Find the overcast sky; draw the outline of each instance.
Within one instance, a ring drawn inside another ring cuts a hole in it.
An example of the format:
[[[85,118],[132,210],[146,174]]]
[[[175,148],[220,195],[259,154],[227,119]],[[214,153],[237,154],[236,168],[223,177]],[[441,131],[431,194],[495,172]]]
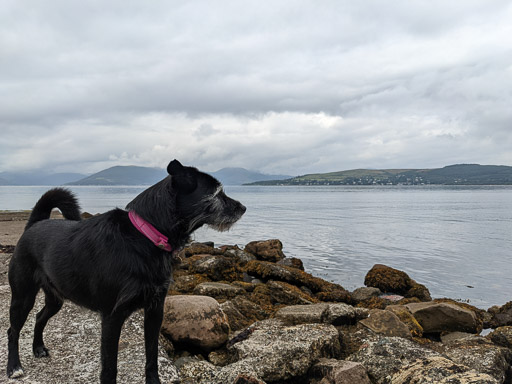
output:
[[[439,167],[457,163],[471,163],[512,165],[512,4],[509,0],[406,0],[218,1],[137,1],[4,0],[0,9],[0,171],[43,170],[55,172],[95,172],[114,165],[135,165],[165,167],[172,158],[210,172],[225,167],[243,167],[268,173],[299,174],[361,168]]]

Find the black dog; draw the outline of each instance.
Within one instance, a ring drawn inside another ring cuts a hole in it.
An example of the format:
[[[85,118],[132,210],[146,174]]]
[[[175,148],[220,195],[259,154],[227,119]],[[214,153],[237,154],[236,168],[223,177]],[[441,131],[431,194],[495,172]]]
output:
[[[176,159],[168,165],[168,177],[144,191],[127,205],[128,212],[118,208],[81,222],[79,207],[75,198],[69,191],[59,188],[51,189],[37,202],[16,248],[9,266],[9,281],[12,292],[8,338],[8,355],[7,376],[19,378],[23,373],[19,357],[19,335],[41,287],[45,294],[45,306],[37,315],[34,333],[33,352],[36,357],[49,356],[43,342],[43,330],[49,319],[59,311],[65,298],[100,313],[102,318],[101,353],[101,383],[116,383],[118,343],[122,326],[126,318],[137,309],[143,308],[146,357],[146,383],[160,383],[157,366],[158,337],[163,315],[163,307],[171,277],[173,255],[184,246],[191,232],[206,224],[218,230],[226,230],[242,216],[246,207],[225,195],[219,182],[214,178],[191,167],[184,167]],[[54,207],[59,208],[67,220],[47,220]]]

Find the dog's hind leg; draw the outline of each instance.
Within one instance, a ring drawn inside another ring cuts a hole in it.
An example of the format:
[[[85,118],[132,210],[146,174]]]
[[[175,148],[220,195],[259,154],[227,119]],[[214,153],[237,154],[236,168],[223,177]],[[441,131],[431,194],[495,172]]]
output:
[[[16,279],[10,279],[12,295],[10,310],[10,327],[7,332],[8,336],[8,354],[7,377],[19,377],[23,375],[23,372],[19,356],[19,338],[21,330],[27,318],[30,311],[33,307],[39,287],[32,281],[29,282]]]
[[[49,356],[48,350],[45,346],[43,340],[43,331],[49,319],[57,313],[62,307],[63,301],[49,290],[45,290],[45,305],[41,311],[36,315],[36,322],[34,330],[33,351],[35,357],[44,357]]]

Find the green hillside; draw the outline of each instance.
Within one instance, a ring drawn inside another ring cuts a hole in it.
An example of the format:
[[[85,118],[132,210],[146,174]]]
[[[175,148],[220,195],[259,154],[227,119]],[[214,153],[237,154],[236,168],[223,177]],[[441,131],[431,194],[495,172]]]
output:
[[[512,167],[506,166],[481,165],[475,164],[458,164],[436,169],[392,169],[376,170],[360,169],[318,174],[310,174],[283,180],[278,180],[257,182],[249,185],[418,185],[431,184],[454,185],[512,185]]]

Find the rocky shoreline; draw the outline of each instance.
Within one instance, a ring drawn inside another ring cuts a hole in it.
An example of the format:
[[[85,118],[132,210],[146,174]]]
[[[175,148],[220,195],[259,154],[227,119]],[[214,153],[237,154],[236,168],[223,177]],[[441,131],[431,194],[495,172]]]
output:
[[[376,265],[367,273],[363,287],[350,292],[339,285],[311,275],[305,271],[301,260],[284,256],[281,241],[275,239],[248,243],[243,249],[235,246],[215,246],[211,243],[195,243],[183,249],[167,299],[161,341],[163,368],[162,383],[237,383],[319,383],[323,384],[396,383],[512,383],[512,301],[502,306],[484,310],[449,299],[432,299],[427,287],[416,282],[404,272],[382,265]],[[6,311],[9,295],[6,277],[6,268],[13,246],[6,241],[9,230],[3,220],[0,239],[2,312]],[[62,311],[52,321],[58,332],[68,326],[70,311]],[[131,332],[141,337],[140,313],[130,317]],[[120,364],[130,364],[130,358],[143,359],[135,353],[120,358]],[[7,318],[0,319],[3,335]],[[482,329],[491,329],[485,337],[480,335]],[[99,356],[98,344],[91,351]],[[24,335],[30,343],[31,330]],[[65,350],[65,341],[58,346]],[[75,379],[82,372],[75,372]],[[22,380],[16,382],[37,383]]]

